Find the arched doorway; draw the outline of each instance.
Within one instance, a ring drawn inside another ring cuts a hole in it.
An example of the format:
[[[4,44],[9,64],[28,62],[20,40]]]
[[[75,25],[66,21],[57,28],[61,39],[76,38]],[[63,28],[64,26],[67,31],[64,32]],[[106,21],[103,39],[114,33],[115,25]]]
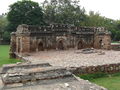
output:
[[[83,48],[83,44],[82,41],[79,41],[77,47],[77,49],[82,49]]]
[[[64,50],[64,48],[65,50],[64,45],[62,40],[61,39],[58,43],[58,49],[60,50]]]
[[[102,43],[103,45],[102,40],[102,38],[99,42],[99,44],[100,50],[103,46]]]
[[[41,41],[38,45],[38,51],[43,51],[44,50],[43,43]]]

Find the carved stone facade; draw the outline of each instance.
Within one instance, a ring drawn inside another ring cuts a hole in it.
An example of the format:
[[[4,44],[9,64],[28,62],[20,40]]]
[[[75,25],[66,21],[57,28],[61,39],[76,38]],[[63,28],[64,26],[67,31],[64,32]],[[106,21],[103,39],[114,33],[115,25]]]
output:
[[[33,26],[29,25],[19,25],[16,32],[13,32],[11,35],[11,46],[10,55],[12,57],[10,58],[15,57],[15,53],[23,53],[36,52],[40,51],[53,49],[60,50],[65,50],[71,48],[79,49],[88,48],[105,49],[110,49],[111,47],[111,41],[110,32],[108,32],[105,28],[101,27],[98,28],[94,27],[78,27],[61,24],[52,24],[52,25],[44,27]]]

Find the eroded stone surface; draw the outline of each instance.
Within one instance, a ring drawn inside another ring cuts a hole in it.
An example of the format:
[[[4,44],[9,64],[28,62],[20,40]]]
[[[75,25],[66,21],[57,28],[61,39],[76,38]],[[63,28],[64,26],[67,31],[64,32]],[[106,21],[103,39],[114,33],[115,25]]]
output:
[[[87,81],[80,79],[79,80],[73,77],[66,77],[68,78],[57,79],[51,80],[47,80],[39,82],[35,85],[26,85],[22,86],[16,85],[17,86],[13,88],[13,86],[5,86],[3,90],[5,89],[6,90],[108,90],[102,87],[89,82],[90,81]],[[1,90],[2,90],[2,89],[0,86]],[[67,87],[66,85],[67,83]]]
[[[48,67],[52,66],[48,63],[39,63],[41,64],[37,63],[38,64],[25,63],[24,62],[22,63],[17,64],[19,63],[15,64],[2,65],[4,66],[1,68],[0,69],[1,74],[4,74],[9,71],[20,71],[26,69],[36,68],[43,67]]]
[[[77,49],[89,48],[104,49],[111,49],[111,41],[110,32],[104,28],[102,27],[77,27],[68,25],[60,24],[55,24],[48,26],[44,27],[40,27],[28,25],[19,25],[16,32],[13,32],[11,35],[11,42],[10,57],[12,58],[16,58],[15,53],[20,53],[24,54],[25,53],[41,51],[53,49],[56,50],[64,50],[72,48]]]
[[[93,84],[88,81],[83,80],[75,76],[69,71],[66,68],[51,66],[44,67],[42,66],[46,64],[32,64],[28,65],[31,68],[26,68],[27,65],[24,65],[25,64],[17,66],[13,65],[6,65],[6,67],[4,65],[3,69],[4,67],[6,71],[5,74],[2,74],[0,80],[0,90],[106,90],[106,89],[97,85]],[[7,69],[5,68],[7,67]],[[9,70],[8,68],[9,66]],[[14,70],[13,68],[14,66]],[[38,66],[39,65],[41,66]],[[25,67],[22,67],[23,66]]]
[[[2,80],[5,85],[9,84],[20,83],[26,83],[32,81],[45,80],[60,78],[67,77],[72,75],[69,71],[64,68],[58,67],[35,67],[31,68],[21,68],[17,69],[19,68],[10,69],[4,74],[2,76]]]

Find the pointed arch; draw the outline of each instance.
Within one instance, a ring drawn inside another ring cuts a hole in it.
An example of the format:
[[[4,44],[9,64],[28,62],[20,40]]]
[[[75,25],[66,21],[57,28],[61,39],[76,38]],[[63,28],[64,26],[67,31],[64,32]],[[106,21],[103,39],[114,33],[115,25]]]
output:
[[[103,46],[102,43],[103,45],[102,38],[99,42],[99,44],[100,50]]]
[[[61,39],[58,43],[58,49],[60,50],[64,50],[65,48],[62,40]]]
[[[62,38],[58,40],[57,41],[57,49],[60,50],[65,50],[67,45],[66,46],[66,41]]]
[[[78,41],[77,45],[77,49],[82,49],[83,47],[83,43],[81,39],[80,41]]]
[[[43,42],[39,42],[38,45],[38,51],[43,51],[44,49],[44,47]]]

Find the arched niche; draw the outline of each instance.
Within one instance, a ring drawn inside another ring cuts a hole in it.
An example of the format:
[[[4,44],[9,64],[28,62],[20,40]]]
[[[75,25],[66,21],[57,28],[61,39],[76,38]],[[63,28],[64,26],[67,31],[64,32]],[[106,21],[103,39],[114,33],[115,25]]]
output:
[[[80,41],[78,41],[77,45],[77,49],[83,49],[83,43],[80,39]]]
[[[66,48],[66,43],[64,39],[59,39],[57,42],[57,49],[60,50],[65,50]]]
[[[38,51],[43,51],[44,50],[44,46],[43,42],[39,42],[38,45]]]
[[[99,41],[99,48],[101,49],[103,46],[103,42],[101,38]]]

